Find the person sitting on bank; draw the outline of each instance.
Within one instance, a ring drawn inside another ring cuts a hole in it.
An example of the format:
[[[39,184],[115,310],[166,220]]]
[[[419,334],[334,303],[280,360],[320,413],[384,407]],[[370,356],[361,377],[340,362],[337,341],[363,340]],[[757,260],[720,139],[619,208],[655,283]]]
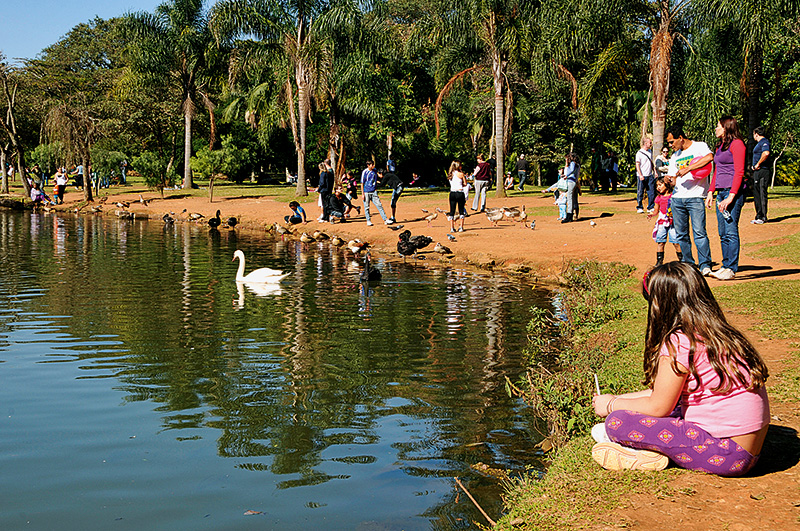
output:
[[[31,184],[31,188],[30,197],[34,204],[54,204],[50,198],[39,187],[38,183],[34,180]]]

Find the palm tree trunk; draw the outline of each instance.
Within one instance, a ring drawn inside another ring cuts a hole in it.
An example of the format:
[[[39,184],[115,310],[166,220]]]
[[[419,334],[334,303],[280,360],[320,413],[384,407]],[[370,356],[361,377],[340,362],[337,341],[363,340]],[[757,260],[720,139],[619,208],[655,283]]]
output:
[[[660,153],[665,135],[667,100],[669,89],[671,62],[671,53],[674,36],[670,32],[671,21],[667,2],[662,0],[662,5],[666,3],[666,9],[661,10],[661,23],[658,31],[654,37],[651,46],[650,71],[650,79],[653,98],[652,102],[653,118],[653,153]]]
[[[495,140],[496,162],[496,197],[506,197],[505,189],[503,185],[504,169],[504,155],[503,148],[504,140],[503,123],[504,101],[502,95],[495,93]]]
[[[193,189],[193,181],[190,164],[191,154],[192,124],[192,119],[190,110],[187,108],[184,112],[185,125],[184,146],[184,172],[183,189]]]
[[[750,54],[750,64],[748,69],[747,84],[748,126],[748,131],[752,134],[752,130],[759,126],[761,121],[761,104],[760,99],[763,64],[763,47],[760,43],[756,43],[751,47]],[[749,134],[745,136],[749,138],[753,135]]]
[[[9,187],[8,176],[7,172],[5,168],[6,154],[6,150],[0,146],[0,172],[2,172],[2,183],[0,186],[0,193],[7,194],[9,193]]]
[[[296,146],[297,154],[297,171],[298,178],[296,192],[296,196],[308,196],[308,190],[305,171],[306,139],[307,105],[306,98],[307,88],[302,79],[302,71],[298,75],[298,86],[299,132],[298,145]]]

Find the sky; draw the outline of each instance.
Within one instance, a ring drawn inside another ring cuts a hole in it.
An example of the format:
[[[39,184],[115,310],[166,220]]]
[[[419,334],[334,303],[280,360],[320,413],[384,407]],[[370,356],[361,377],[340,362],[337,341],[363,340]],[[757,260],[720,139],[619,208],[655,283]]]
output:
[[[165,0],[0,0],[0,49],[9,61],[16,63],[15,58],[34,58],[46,47],[58,41],[79,23],[88,22],[98,16],[104,19],[112,18],[130,12],[142,11],[151,12]]]

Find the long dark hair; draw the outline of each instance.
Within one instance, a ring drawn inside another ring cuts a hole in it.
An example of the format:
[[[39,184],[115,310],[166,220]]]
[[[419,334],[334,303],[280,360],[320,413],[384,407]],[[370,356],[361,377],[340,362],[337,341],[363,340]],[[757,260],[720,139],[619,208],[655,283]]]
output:
[[[644,358],[644,384],[652,388],[657,373],[660,350],[665,343],[672,360],[672,370],[677,374],[683,374],[677,365],[676,354],[677,341],[673,342],[673,335],[680,330],[690,341],[689,358],[690,362],[689,371],[699,386],[699,377],[695,366],[694,357],[698,342],[705,344],[709,361],[721,383],[712,391],[724,394],[730,391],[735,381],[753,391],[764,385],[768,377],[768,369],[753,345],[739,330],[729,324],[705,279],[693,265],[681,262],[671,262],[652,269],[644,286],[649,302]]]
[[[743,140],[743,138],[739,129],[738,123],[735,117],[731,115],[723,115],[719,121],[723,128],[723,135],[717,147],[724,151],[728,150],[732,142],[736,139]]]

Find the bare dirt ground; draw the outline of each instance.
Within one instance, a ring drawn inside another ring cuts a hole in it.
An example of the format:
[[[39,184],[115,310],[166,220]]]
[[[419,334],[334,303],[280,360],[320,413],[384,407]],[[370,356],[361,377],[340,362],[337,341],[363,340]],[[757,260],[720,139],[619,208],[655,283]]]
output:
[[[582,196],[579,222],[559,224],[551,196],[530,192],[513,194],[506,199],[489,198],[488,207],[525,205],[536,229],[509,221],[493,227],[485,215],[469,211],[464,233],[455,233],[456,242],[448,241],[449,223],[442,212],[429,226],[424,217],[438,208],[447,209],[446,199],[410,191],[399,200],[397,221],[414,234],[425,234],[451,248],[455,256],[447,259],[432,252],[433,244],[423,252],[427,262],[442,260],[458,265],[468,264],[486,268],[529,272],[544,280],[557,280],[566,261],[580,259],[631,263],[642,272],[655,262],[655,244],[652,238],[653,221],[635,212],[635,201],[631,194]],[[678,497],[634,496],[619,509],[596,522],[596,529],[667,529],[700,530],[800,529],[800,412],[800,396],[792,403],[772,403],[773,420],[762,459],[754,472],[746,477],[729,479],[694,473],[681,474],[674,482]],[[781,212],[791,211],[763,226],[748,223],[754,216],[752,203],[746,203],[740,226],[742,249],[740,271],[732,283],[771,278],[776,281],[800,278],[800,257],[793,263],[757,258],[752,252],[762,245],[751,245],[800,232],[800,200],[781,200]],[[208,217],[220,208],[223,218],[234,215],[240,219],[238,230],[263,231],[289,213],[286,204],[269,198],[219,198],[210,204],[207,198],[180,197],[163,199],[150,192],[144,196],[154,200],[147,206],[132,202],[131,210],[156,219],[168,212],[199,212]],[[400,259],[396,251],[397,232],[386,227],[373,208],[373,227],[366,227],[363,215],[335,225],[312,222],[297,227],[297,233],[319,230],[347,239],[359,238],[372,244],[373,254]],[[773,375],[779,375],[788,362],[796,365],[796,341],[766,340],[755,331],[752,318],[729,311],[730,318],[757,343]],[[708,231],[716,264],[721,257],[714,215],[708,217]],[[113,197],[135,201],[139,197],[122,189]],[[311,220],[319,216],[319,209],[312,202],[305,207]],[[65,207],[74,209],[79,193],[69,192]],[[105,206],[105,216],[114,211],[111,198]],[[666,260],[674,259],[674,251],[668,246]],[[383,194],[384,207],[388,210],[389,194]]]

